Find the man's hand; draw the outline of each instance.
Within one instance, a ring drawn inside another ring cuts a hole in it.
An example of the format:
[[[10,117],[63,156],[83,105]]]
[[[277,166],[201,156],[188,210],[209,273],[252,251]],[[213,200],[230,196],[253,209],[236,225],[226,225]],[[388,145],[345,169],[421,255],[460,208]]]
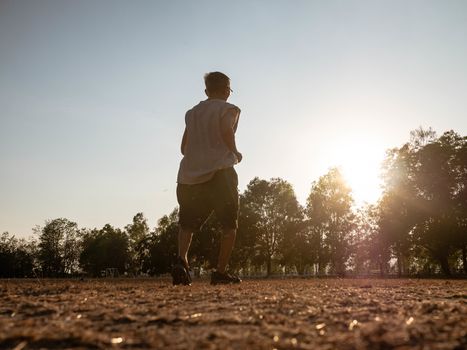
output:
[[[239,164],[241,162],[243,157],[241,153],[237,151],[236,153],[235,151],[235,155],[237,158]]]

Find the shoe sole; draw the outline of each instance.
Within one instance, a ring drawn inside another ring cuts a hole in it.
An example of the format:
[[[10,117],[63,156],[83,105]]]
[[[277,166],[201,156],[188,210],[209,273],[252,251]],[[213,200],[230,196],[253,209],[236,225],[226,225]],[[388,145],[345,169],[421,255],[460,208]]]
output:
[[[240,281],[223,281],[215,282],[211,281],[210,285],[226,285],[235,284],[239,284],[242,282]]]
[[[172,271],[173,285],[191,285],[191,283],[188,279],[186,273],[186,271],[184,267],[180,265],[175,265]]]

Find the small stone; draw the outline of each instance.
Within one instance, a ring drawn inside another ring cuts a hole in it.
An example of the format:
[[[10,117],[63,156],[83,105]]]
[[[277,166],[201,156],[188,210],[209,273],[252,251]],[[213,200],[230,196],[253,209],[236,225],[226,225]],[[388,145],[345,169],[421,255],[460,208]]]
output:
[[[119,344],[123,342],[123,338],[121,337],[114,337],[116,338],[111,338],[111,343],[114,344]]]

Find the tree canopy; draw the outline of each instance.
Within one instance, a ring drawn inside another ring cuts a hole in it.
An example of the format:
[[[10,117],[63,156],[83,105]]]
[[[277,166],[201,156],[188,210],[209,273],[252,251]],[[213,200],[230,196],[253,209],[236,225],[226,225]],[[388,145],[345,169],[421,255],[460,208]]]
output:
[[[240,206],[236,245],[231,258],[230,268],[247,275],[283,273],[353,275],[377,273],[381,275],[392,273],[400,275],[467,274],[467,137],[450,130],[438,137],[432,129],[419,129],[411,132],[409,141],[399,147],[388,150],[382,168],[383,194],[377,203],[356,208],[352,195],[352,190],[346,183],[339,168],[333,168],[313,182],[304,207],[298,202],[292,185],[284,179],[274,178],[267,180],[256,177],[249,182],[244,192],[240,194]],[[19,239],[5,231],[0,237],[0,277],[29,277],[36,276],[59,277],[83,274],[99,276],[107,269],[115,269],[122,275],[159,275],[168,272],[177,253],[178,209],[174,209],[171,213],[160,218],[152,229],[143,213],[137,213],[129,224],[122,229],[107,224],[99,229],[78,228],[78,224],[65,218],[48,219],[43,227],[36,227],[34,239]],[[213,214],[194,236],[189,261],[197,274],[216,266],[221,228]]]

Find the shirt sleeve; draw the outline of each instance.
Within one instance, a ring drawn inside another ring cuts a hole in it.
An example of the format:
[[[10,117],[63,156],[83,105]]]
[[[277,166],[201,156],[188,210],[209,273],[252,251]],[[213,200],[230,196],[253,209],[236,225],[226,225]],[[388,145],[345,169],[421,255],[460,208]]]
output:
[[[238,108],[234,107],[228,109],[227,110],[224,114],[221,119],[221,131],[224,132],[230,129],[232,129],[236,132],[240,112]]]

